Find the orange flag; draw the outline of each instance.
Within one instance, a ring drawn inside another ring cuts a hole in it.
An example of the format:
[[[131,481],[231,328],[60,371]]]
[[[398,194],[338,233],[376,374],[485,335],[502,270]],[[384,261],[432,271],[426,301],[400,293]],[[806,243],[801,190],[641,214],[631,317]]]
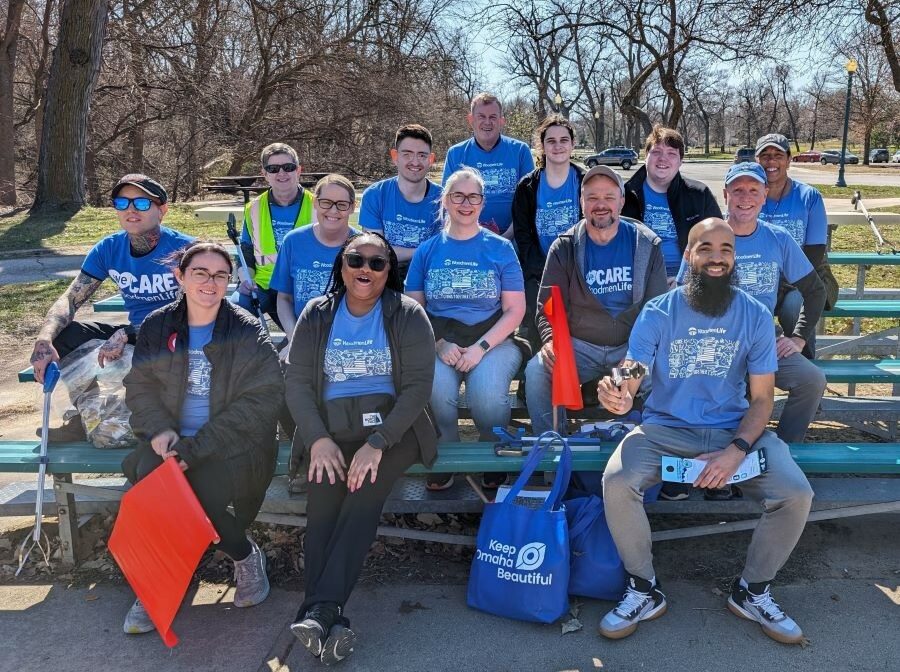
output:
[[[578,410],[583,408],[581,392],[565,307],[562,298],[560,288],[556,286],[551,286],[551,295],[544,304],[543,310],[551,325],[553,336],[553,346],[555,357],[552,380],[552,403],[554,407],[564,407],[571,410]]]
[[[112,554],[138,598],[144,606],[166,646],[174,647],[179,641],[171,627],[201,556],[211,542],[218,541],[219,537],[197,499],[175,458],[169,458],[159,467],[129,490],[123,497],[119,513],[108,546]]]

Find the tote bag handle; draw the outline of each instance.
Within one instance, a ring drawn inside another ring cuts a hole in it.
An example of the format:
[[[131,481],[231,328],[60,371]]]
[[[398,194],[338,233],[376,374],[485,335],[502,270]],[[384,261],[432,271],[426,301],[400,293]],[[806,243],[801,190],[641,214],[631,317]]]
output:
[[[501,505],[511,505],[534,472],[544,456],[545,451],[555,443],[561,443],[562,449],[554,481],[551,491],[540,510],[553,510],[557,508],[564,493],[568,488],[571,472],[571,451],[566,439],[556,432],[548,431],[540,435],[532,448],[519,476],[511,488]]]

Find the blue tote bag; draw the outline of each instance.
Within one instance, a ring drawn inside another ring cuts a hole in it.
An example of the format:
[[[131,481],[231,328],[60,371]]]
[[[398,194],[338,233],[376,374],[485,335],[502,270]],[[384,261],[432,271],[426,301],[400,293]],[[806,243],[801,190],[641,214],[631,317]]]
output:
[[[486,504],[480,526],[468,586],[467,602],[470,607],[493,614],[519,620],[551,623],[568,612],[569,559],[568,525],[561,499],[567,489],[571,470],[571,453],[567,442],[556,432],[545,432],[536,442],[518,478],[503,502]],[[515,499],[539,464],[546,450],[553,445],[560,445],[562,449],[554,483],[548,497],[538,509],[515,504]]]

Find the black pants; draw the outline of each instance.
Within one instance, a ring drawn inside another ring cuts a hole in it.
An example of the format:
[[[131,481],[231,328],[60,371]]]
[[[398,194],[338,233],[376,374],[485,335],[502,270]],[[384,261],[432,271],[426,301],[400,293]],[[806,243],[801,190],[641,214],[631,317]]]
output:
[[[110,324],[94,322],[70,322],[53,341],[53,345],[61,358],[73,351],[88,341],[95,339],[106,341],[118,330],[128,326],[128,324]],[[134,345],[137,339],[133,335],[128,338],[128,343]]]
[[[379,465],[376,481],[373,485],[368,476],[360,489],[353,493],[348,491],[345,483],[339,480],[333,486],[324,477],[322,483],[309,482],[307,501],[307,524],[304,547],[305,569],[305,599],[298,612],[297,621],[302,620],[308,608],[317,603],[330,602],[344,605],[352,592],[370,547],[375,537],[383,506],[397,479],[413,464],[419,460],[418,447],[410,430],[400,443],[385,451]],[[356,442],[352,444],[339,444],[349,469],[354,454],[363,444]]]
[[[196,467],[188,469],[185,474],[194,492],[220,538],[218,548],[234,560],[242,560],[249,556],[252,550],[246,535],[246,528],[238,524],[237,520],[227,509],[234,497],[230,475],[224,461],[211,459]],[[148,447],[141,455],[136,467],[138,480],[142,479],[163,463],[162,459]]]

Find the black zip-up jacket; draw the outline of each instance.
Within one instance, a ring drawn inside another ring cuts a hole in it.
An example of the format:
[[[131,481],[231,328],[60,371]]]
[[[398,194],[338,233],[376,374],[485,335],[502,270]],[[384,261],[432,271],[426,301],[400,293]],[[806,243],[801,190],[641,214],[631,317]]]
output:
[[[516,188],[512,205],[512,219],[517,249],[525,280],[534,279],[540,281],[544,268],[546,257],[542,251],[536,226],[537,194],[543,168],[538,168],[523,177],[519,182]],[[577,164],[571,163],[578,176],[578,220],[582,218],[580,199],[581,183],[586,170]]]
[[[391,352],[393,384],[397,395],[392,409],[382,420],[383,424],[374,429],[385,439],[388,449],[397,444],[408,430],[412,429],[418,444],[422,464],[431,466],[437,456],[437,433],[427,405],[431,395],[434,372],[435,346],[433,331],[425,311],[418,302],[386,287],[381,298],[384,324]],[[292,337],[286,372],[286,399],[288,407],[297,424],[294,440],[295,455],[299,455],[318,439],[330,436],[325,421],[324,397],[325,377],[323,366],[326,348],[336,312],[344,295],[344,291],[312,299],[300,314]]]
[[[709,217],[723,218],[720,207],[708,186],[699,181],[683,177],[679,171],[668,187],[666,194],[670,211],[677,231],[679,250],[682,254],[687,244],[688,234],[693,225]],[[625,185],[625,204],[621,215],[643,222],[645,205],[643,188],[647,177],[646,166],[642,166]]]
[[[248,525],[255,518],[274,472],[277,453],[276,423],[283,396],[283,379],[277,355],[268,336],[262,329],[257,319],[235,304],[222,300],[216,319],[211,340],[203,349],[211,365],[211,377],[208,421],[194,436],[181,438],[172,448],[191,469],[211,460],[225,461],[232,480],[236,518]],[[126,402],[131,412],[131,427],[142,444],[123,461],[123,471],[131,479],[141,450],[150,450],[149,439],[168,429],[180,432],[182,407],[187,387],[189,338],[186,299],[154,311],[141,325],[134,351],[131,370],[125,377]]]

